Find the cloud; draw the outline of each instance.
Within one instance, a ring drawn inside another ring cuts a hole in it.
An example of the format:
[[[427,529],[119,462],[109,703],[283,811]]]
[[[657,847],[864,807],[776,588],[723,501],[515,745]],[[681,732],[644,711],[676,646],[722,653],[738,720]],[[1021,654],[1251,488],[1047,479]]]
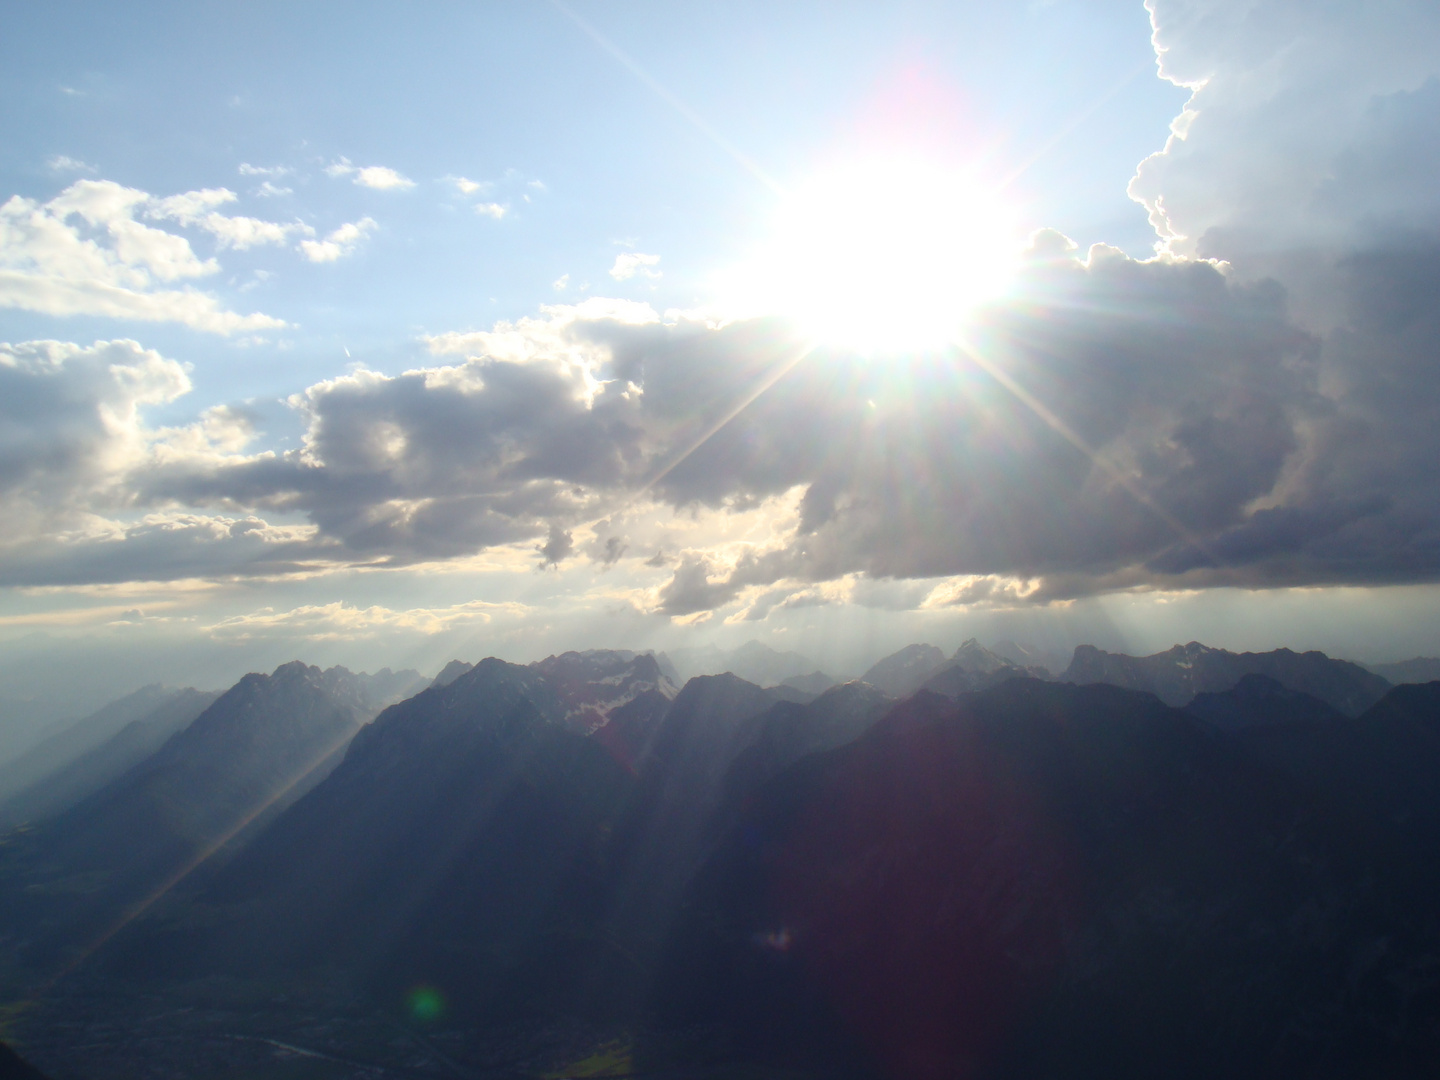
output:
[[[42,538],[47,532],[76,528],[91,510],[128,500],[122,479],[147,454],[148,434],[140,419],[143,406],[169,403],[190,390],[186,367],[128,339],[85,346],[60,341],[36,341],[0,345],[0,454],[0,493],[7,512],[0,516],[0,545]]]
[[[68,172],[95,173],[95,168],[80,160],[63,154],[53,156],[46,161],[47,168],[56,173]]]
[[[498,203],[491,202],[487,203],[476,204],[474,208],[476,213],[481,216],[485,216],[497,220],[502,219],[508,211],[506,206]]]
[[[1387,191],[1388,184],[1371,182],[1352,187],[1339,199],[1323,195],[1351,151],[1360,149],[1359,160],[1378,166],[1385,157],[1374,144],[1396,99],[1422,90],[1440,71],[1440,11],[1430,4],[1399,1],[1386,5],[1384,19],[1349,5],[1313,5],[1299,0],[1204,3],[1199,0],[1151,0],[1152,20],[1161,75],[1193,93],[1163,150],[1141,164],[1130,190],[1147,208],[1166,249],[1181,255],[1217,254],[1228,248],[1279,253],[1359,242],[1380,216],[1402,219],[1424,202],[1434,208],[1436,197],[1413,153],[1434,157],[1437,132],[1429,116],[1399,138],[1409,149],[1410,166],[1393,177],[1407,190]]]
[[[247,219],[227,219],[206,209],[233,198],[233,193],[215,191],[191,192],[165,201],[109,181],[79,180],[46,204],[16,195],[0,206],[0,305],[60,316],[80,314],[149,321],[171,321],[218,334],[282,327],[284,321],[258,313],[243,315],[224,309],[217,298],[192,287],[168,288],[160,286],[217,273],[217,261],[197,257],[186,238],[142,223],[137,213],[157,220],[203,214],[189,219],[215,233],[230,229],[235,245],[269,241],[262,227],[270,224]]]
[[[557,566],[574,552],[575,546],[572,533],[555,524],[551,524],[546,542],[536,548],[541,556],[541,567]]]
[[[792,607],[846,602],[883,610],[1024,607],[1112,591],[1428,582],[1440,577],[1440,198],[1432,181],[1440,162],[1437,18],[1427,7],[1397,3],[1383,20],[1334,6],[1152,0],[1164,72],[1194,91],[1167,147],[1141,167],[1132,189],[1156,221],[1164,251],[1142,261],[1100,244],[1083,253],[1057,232],[1037,234],[1008,296],[977,310],[962,347],[874,361],[836,347],[800,354],[800,333],[780,318],[725,321],[606,298],[543,308],[534,318],[426,337],[430,360],[396,376],[360,370],[302,388],[290,399],[306,430],[297,450],[251,452],[243,417],[215,414],[169,434],[132,428],[114,445],[103,421],[86,419],[96,448],[75,459],[125,464],[70,469],[63,491],[98,492],[138,517],[83,523],[79,493],[63,503],[76,518],[60,543],[11,548],[0,560],[14,581],[161,572],[167,558],[189,573],[233,574],[461,559],[494,547],[577,574],[588,562],[636,608],[687,621],[719,611],[753,622]],[[95,221],[123,223],[111,246],[154,282],[211,272],[180,237],[149,236],[126,189],[77,190]],[[49,461],[39,413],[19,440],[25,461]],[[658,257],[627,251],[615,261],[622,278],[657,272]],[[79,394],[76,416],[100,418],[94,389]],[[16,480],[37,508],[44,484]]]
[[[463,627],[489,624],[495,616],[522,617],[531,610],[521,603],[494,603],[472,601],[441,608],[420,608],[396,610],[376,605],[363,609],[339,601],[321,605],[307,605],[280,612],[268,608],[248,614],[228,617],[205,628],[215,638],[247,640],[256,637],[270,639],[278,634],[314,641],[355,640],[402,632],[432,635],[449,632]]]
[[[976,347],[1014,382],[1034,389],[1108,465],[1089,459],[972,360],[925,355],[881,367],[844,352],[814,355],[737,414],[736,407],[791,363],[800,342],[785,323],[758,319],[721,325],[680,317],[664,324],[644,305],[595,299],[490,331],[431,338],[432,351],[466,358],[393,376],[363,371],[315,384],[291,399],[307,423],[303,447],[282,454],[225,452],[219,436],[188,429],[204,452],[167,435],[129,478],[137,504],[299,516],[313,525],[315,558],[398,563],[459,557],[499,545],[535,543],[548,563],[574,555],[576,528],[629,507],[706,511],[706,526],[686,537],[636,519],[625,527],[640,558],[663,548],[684,552],[654,604],[663,613],[682,616],[734,602],[755,588],[844,578],[981,575],[1107,581],[1126,569],[1164,579],[1160,560],[1192,536],[1215,537],[1250,520],[1255,500],[1270,496],[1300,440],[1299,426],[1325,409],[1315,390],[1313,340],[1284,321],[1284,295],[1270,287],[1237,287],[1209,263],[1136,262],[1109,250],[1054,258],[1052,245],[1028,270],[1024,302],[992,310]],[[724,539],[723,520],[752,520],[744,539]]]
[[[298,247],[306,258],[315,263],[333,262],[353,254],[359,246],[377,227],[377,223],[368,216],[355,222],[343,224],[325,236],[323,240],[303,240]]]
[[[325,171],[329,176],[337,178],[349,176],[354,184],[376,190],[402,190],[416,187],[415,182],[391,168],[383,166],[356,167],[346,158],[342,158],[326,167]]]
[[[663,275],[661,271],[653,269],[660,261],[660,256],[636,252],[623,252],[617,256],[613,265],[609,271],[610,276],[618,281],[627,280],[639,275],[646,278],[657,279]]]
[[[477,193],[485,193],[493,188],[493,183],[487,182],[475,181],[462,176],[444,178],[454,185],[459,193],[466,196]]]
[[[265,178],[252,193],[261,198],[279,197],[293,194],[293,188],[276,184],[275,181],[294,172],[292,168],[284,166],[262,167],[243,163],[237,168],[240,174],[246,176],[257,176]]]
[[[229,248],[243,250],[268,244],[285,244],[293,234],[314,235],[314,230],[303,222],[280,223],[242,216],[227,216],[219,213],[213,208],[237,200],[235,193],[226,189],[204,189],[158,199],[151,199],[145,216],[153,220],[173,220],[185,226],[202,228],[216,237],[220,251]]]
[[[147,515],[132,521],[96,520],[90,530],[7,546],[0,561],[0,587],[18,587],[196,579],[275,578],[318,571],[334,563],[323,541],[317,542],[315,528],[303,525],[276,525],[254,515],[164,513]]]

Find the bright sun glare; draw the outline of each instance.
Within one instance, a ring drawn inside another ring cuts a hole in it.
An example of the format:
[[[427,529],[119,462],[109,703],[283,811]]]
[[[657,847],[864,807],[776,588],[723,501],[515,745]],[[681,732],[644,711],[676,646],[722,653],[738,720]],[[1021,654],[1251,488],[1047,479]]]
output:
[[[996,194],[959,171],[890,158],[825,170],[791,192],[784,201],[770,241],[743,274],[751,307],[790,315],[815,339],[871,352],[885,353],[939,345],[949,341],[973,307],[1002,293],[1014,270],[1019,251],[1013,211]]]

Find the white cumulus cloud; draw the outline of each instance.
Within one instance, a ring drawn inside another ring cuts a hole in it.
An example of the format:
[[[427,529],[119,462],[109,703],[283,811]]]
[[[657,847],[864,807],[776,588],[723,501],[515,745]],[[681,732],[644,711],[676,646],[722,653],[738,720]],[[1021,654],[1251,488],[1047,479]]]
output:
[[[325,236],[324,240],[305,240],[298,245],[303,254],[312,262],[318,263],[333,262],[352,254],[377,226],[375,221],[367,216],[355,222],[343,224]]]
[[[79,180],[47,203],[15,195],[0,206],[0,305],[62,316],[80,314],[149,321],[174,321],[205,331],[224,334],[285,326],[284,321],[259,313],[243,315],[225,309],[217,298],[191,286],[161,287],[217,273],[218,261],[198,257],[185,237],[146,224],[136,218],[187,220],[217,235],[231,229],[230,246],[248,246],[254,242],[270,242],[262,223],[235,225],[212,209],[235,197],[222,189],[188,193],[165,200],[111,181]]]
[[[394,169],[384,166],[355,166],[345,157],[325,168],[327,175],[336,178],[349,176],[354,184],[377,190],[401,190],[416,187],[415,182]]]

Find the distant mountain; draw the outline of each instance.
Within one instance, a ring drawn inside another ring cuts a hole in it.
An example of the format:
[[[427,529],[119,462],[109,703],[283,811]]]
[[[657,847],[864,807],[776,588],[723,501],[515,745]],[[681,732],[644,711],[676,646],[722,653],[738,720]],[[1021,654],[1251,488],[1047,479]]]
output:
[[[1234,687],[1224,691],[1198,693],[1185,707],[1185,711],[1226,732],[1236,732],[1274,726],[1307,725],[1333,725],[1346,718],[1343,713],[1320,699],[1288,688],[1269,676],[1258,674],[1248,674],[1241,677]]]
[[[819,666],[814,660],[795,652],[779,651],[753,640],[733,650],[727,650],[714,646],[669,650],[663,657],[671,664],[682,682],[697,676],[730,673],[762,687],[773,686],[793,677],[815,672]]]
[[[991,651],[1000,656],[1023,668],[1041,668],[1045,670],[1047,677],[1058,671],[1063,670],[1068,662],[1068,655],[1061,655],[1026,644],[1003,638],[990,646]]]
[[[953,697],[959,694],[983,689],[1017,676],[1048,678],[1048,671],[1042,667],[1022,667],[979,644],[973,637],[962,643],[952,658],[941,665],[922,683],[922,688]]]
[[[25,930],[24,947],[34,963],[47,963],[99,932],[121,911],[168,884],[262,815],[273,815],[326,774],[376,703],[416,676],[414,672],[356,675],[342,668],[322,670],[296,662],[279,667],[272,675],[246,675],[152,755],[75,806],[33,829],[11,833],[0,854],[0,921]]]
[[[119,777],[158,750],[169,738],[189,725],[219,697],[219,692],[204,692],[186,688],[166,693],[155,708],[136,719],[131,720],[105,741],[81,753],[68,763],[42,776],[0,805],[0,825],[42,820],[74,805]]]
[[[436,676],[431,685],[437,687],[447,686],[462,675],[469,671],[474,665],[468,662],[455,659],[448,662]]]
[[[1229,690],[1246,674],[1265,674],[1287,688],[1312,695],[1349,716],[1357,716],[1383,697],[1390,685],[1385,679],[1351,662],[1329,658],[1316,650],[1299,654],[1283,648],[1264,653],[1234,653],[1194,642],[1143,658],[1111,653],[1086,645],[1077,647],[1069,667],[1060,677],[1061,681],[1079,684],[1102,683],[1154,693],[1169,705],[1186,705],[1197,693]]]
[[[151,684],[108,704],[90,716],[63,727],[0,767],[0,800],[4,800],[37,783],[113,737],[128,724],[154,714],[179,695],[198,693],[188,688],[182,690]]]
[[[82,710],[73,707],[63,696],[52,696],[0,694],[0,765],[7,763],[56,732],[73,723]]]
[[[1417,657],[1406,661],[1382,664],[1371,664],[1363,665],[1370,671],[1386,679],[1394,685],[1414,683],[1425,683],[1440,680],[1440,658]]]
[[[875,687],[891,697],[898,698],[906,697],[918,690],[946,661],[945,653],[937,647],[929,644],[911,644],[873,664],[862,676],[861,680]]]
[[[971,638],[964,641],[948,660],[939,648],[926,644],[910,645],[876,663],[861,678],[893,698],[904,698],[923,688],[950,696],[979,689],[1014,676],[1049,677],[1048,671],[1040,666],[1025,667],[979,644],[977,639]]]
[[[754,1059],[816,1076],[999,1077],[1424,1076],[1440,1051],[1440,913],[1434,902],[1433,842],[1403,839],[1351,797],[1360,776],[1381,776],[1380,759],[1358,763],[1339,755],[1326,786],[1278,770],[1241,741],[1142,692],[1015,679],[954,701],[922,690],[845,747],[804,757],[760,786],[689,888],[651,1000],[662,1026],[721,1025]],[[1403,784],[1391,817],[1439,803],[1440,753],[1415,741],[1440,719],[1440,693],[1395,697],[1396,690],[1362,719],[1335,723],[1416,758],[1414,775],[1429,774],[1429,791]],[[1386,738],[1384,713],[1407,732],[1398,743]]]
[[[678,688],[661,670],[653,654],[637,654],[622,650],[588,650],[554,655],[529,666],[543,675],[565,704],[565,723],[585,735],[602,726],[611,712],[650,690],[657,691],[668,700],[678,694]]]

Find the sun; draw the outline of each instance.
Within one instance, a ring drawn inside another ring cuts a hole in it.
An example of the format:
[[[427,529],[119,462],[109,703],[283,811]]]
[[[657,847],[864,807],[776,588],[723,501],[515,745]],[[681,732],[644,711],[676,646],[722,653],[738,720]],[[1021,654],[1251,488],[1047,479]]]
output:
[[[880,158],[840,164],[818,173],[785,195],[768,240],[741,274],[750,309],[776,312],[793,318],[812,339],[871,353],[891,353],[938,346],[950,341],[976,306],[1003,293],[1013,274],[1021,246],[1017,238],[1015,214],[995,191],[964,171],[915,160]]]

